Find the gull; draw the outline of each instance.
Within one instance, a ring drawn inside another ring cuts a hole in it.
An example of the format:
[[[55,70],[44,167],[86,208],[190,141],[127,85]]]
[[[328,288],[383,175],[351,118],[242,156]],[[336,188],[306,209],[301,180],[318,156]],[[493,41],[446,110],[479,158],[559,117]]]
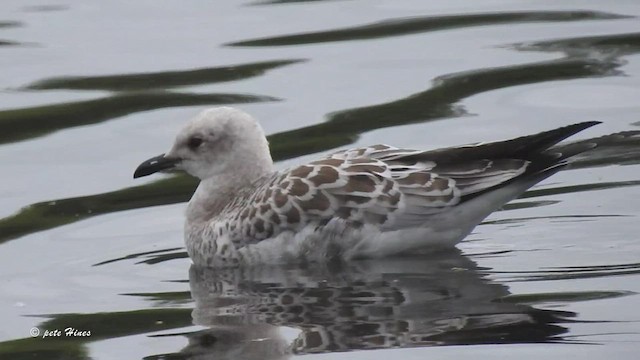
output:
[[[583,142],[567,146],[556,146],[559,142],[600,122],[583,122],[536,134],[499,142],[481,143],[426,151],[396,148],[388,145],[377,145],[338,151],[318,160],[280,171],[275,170],[265,133],[257,121],[247,113],[231,107],[217,107],[202,111],[180,131],[168,152],[145,161],[134,171],[134,179],[161,171],[182,170],[201,180],[187,206],[184,235],[187,252],[196,266],[220,267],[276,263],[322,262],[337,259],[375,258],[412,253],[426,253],[454,247],[490,214],[534,185],[565,167],[572,156],[594,148],[596,143]]]

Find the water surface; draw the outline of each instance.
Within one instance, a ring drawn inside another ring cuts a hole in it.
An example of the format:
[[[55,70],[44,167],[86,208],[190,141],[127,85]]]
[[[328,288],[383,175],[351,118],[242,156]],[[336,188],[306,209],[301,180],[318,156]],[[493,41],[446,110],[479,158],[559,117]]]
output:
[[[278,359],[311,354],[324,358],[468,358],[506,356],[523,358],[566,357],[634,359],[640,340],[637,307],[640,278],[638,226],[640,183],[638,117],[640,90],[640,5],[633,1],[594,2],[458,1],[257,1],[132,3],[127,1],[50,3],[4,0],[0,16],[0,163],[2,169],[0,220],[0,353],[3,358],[185,359],[189,358]],[[167,149],[180,126],[200,110],[213,105],[235,105],[255,115],[266,129],[278,168],[300,163],[338,148],[385,142],[399,147],[430,148],[514,137],[580,121],[599,120],[604,123],[578,135],[577,140],[604,136],[601,147],[580,157],[569,170],[556,174],[488,218],[455,251],[430,256],[318,266],[216,271],[191,267],[182,243],[183,210],[197,182],[183,175],[150,177],[134,182],[130,175],[140,161]],[[42,338],[45,332],[70,328],[91,334]]]

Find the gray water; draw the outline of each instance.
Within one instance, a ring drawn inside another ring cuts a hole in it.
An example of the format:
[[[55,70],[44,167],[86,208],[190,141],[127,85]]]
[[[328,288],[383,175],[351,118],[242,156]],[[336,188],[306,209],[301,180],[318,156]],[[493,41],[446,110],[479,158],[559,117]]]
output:
[[[127,358],[170,359],[277,359],[309,354],[323,358],[526,358],[636,359],[639,347],[640,242],[638,235],[640,160],[640,118],[640,4],[636,1],[357,1],[55,1],[2,0],[0,10],[0,266],[0,358],[118,359]],[[599,120],[604,123],[576,136],[579,140],[627,131],[602,149],[585,155],[570,169],[554,175],[488,218],[454,252],[431,256],[312,266],[220,271],[191,269],[182,241],[183,209],[196,183],[187,177],[162,175],[133,181],[132,172],[141,161],[166,150],[182,124],[203,108],[220,104],[237,106],[255,115],[266,130],[279,168],[301,163],[338,148],[380,143],[412,148],[433,148],[514,137],[580,121]],[[78,329],[76,336],[65,336],[65,328]]]

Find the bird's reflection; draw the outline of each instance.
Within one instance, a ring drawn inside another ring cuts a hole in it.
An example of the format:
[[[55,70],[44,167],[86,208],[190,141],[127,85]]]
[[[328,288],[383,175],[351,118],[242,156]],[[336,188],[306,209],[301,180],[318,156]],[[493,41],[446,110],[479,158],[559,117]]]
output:
[[[450,253],[409,258],[363,261],[299,268],[269,267],[221,270],[192,267],[190,271],[190,288],[196,307],[193,312],[194,323],[209,328],[189,335],[189,345],[181,352],[189,358],[279,359],[289,355],[370,349],[462,344],[532,342],[558,342],[567,329],[557,324],[567,320],[574,313],[536,309],[530,306],[500,300],[509,294],[507,287],[485,278],[481,271],[471,259],[455,251]],[[282,331],[285,327],[299,330],[298,336],[285,337]]]

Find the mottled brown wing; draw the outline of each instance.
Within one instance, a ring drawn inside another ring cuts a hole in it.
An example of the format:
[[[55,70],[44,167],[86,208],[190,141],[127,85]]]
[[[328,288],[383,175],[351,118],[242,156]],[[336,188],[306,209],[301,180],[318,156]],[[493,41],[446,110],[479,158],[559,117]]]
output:
[[[235,213],[234,218],[230,219],[232,230],[239,237],[261,240],[285,230],[299,230],[310,224],[322,225],[335,218],[341,218],[354,224],[383,224],[388,221],[389,216],[402,207],[402,199],[401,186],[393,178],[391,172],[385,163],[374,159],[350,159],[326,158],[279,173],[263,183],[249,198],[238,200],[238,204],[243,204],[244,210]]]
[[[243,237],[252,237],[258,240],[269,237],[282,230],[299,230],[308,224],[323,224],[334,218],[340,218],[355,224],[378,224],[384,229],[392,229],[403,226],[418,225],[426,221],[429,215],[441,212],[459,203],[464,195],[491,187],[508,180],[524,171],[526,164],[510,161],[484,161],[455,166],[438,166],[432,162],[420,162],[408,163],[392,159],[414,151],[379,147],[366,148],[360,155],[360,149],[355,149],[345,156],[345,152],[335,154],[331,157],[293,168],[277,175],[255,192],[237,219]],[[386,163],[376,157],[389,159]]]
[[[372,223],[381,224],[387,221],[387,216],[399,209],[402,195],[397,183],[393,179],[387,165],[379,160],[371,159],[348,159],[328,158],[297,167],[287,172],[282,181],[272,186],[275,212],[281,215],[290,228],[297,228],[299,222],[306,223],[310,221],[326,222],[336,217],[356,223]],[[275,199],[284,199],[276,202]]]

